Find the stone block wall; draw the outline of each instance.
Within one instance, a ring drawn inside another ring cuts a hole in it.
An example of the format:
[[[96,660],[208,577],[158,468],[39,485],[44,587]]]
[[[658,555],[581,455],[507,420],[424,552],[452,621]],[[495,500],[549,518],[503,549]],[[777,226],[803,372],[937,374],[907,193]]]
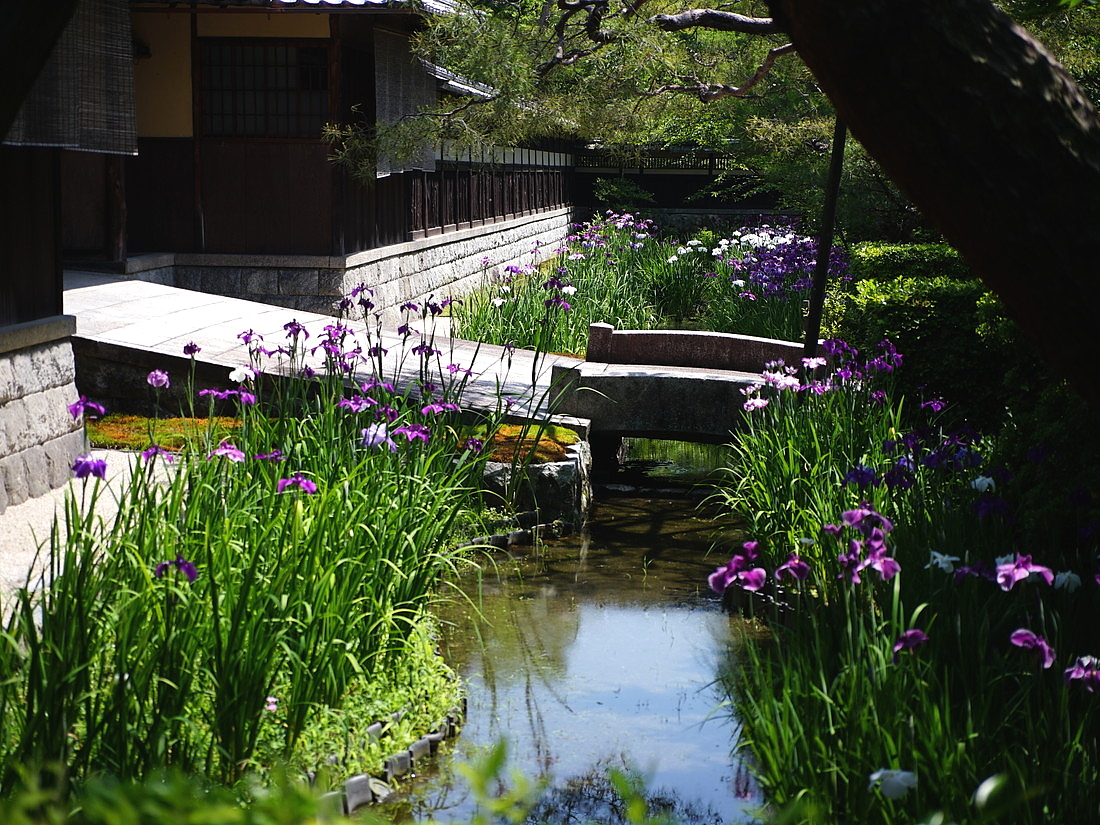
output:
[[[488,273],[504,265],[517,265],[542,261],[551,256],[563,245],[571,227],[572,209],[565,208],[410,242],[364,253],[351,259],[339,292],[345,294],[362,282],[375,291],[374,302],[388,315],[396,315],[398,307],[407,301],[422,302],[431,296],[438,300],[470,293],[483,283]]]
[[[69,481],[73,459],[85,450],[85,439],[82,422],[74,420],[66,408],[78,398],[75,382],[75,364],[70,338],[75,331],[75,317],[58,316],[53,318],[0,328],[0,514],[10,505],[14,505],[62,486]]]
[[[562,246],[571,229],[572,209],[563,208],[374,249],[343,257],[271,255],[182,254],[138,256],[127,262],[126,275],[202,292],[246,299],[308,312],[333,315],[335,304],[362,282],[375,291],[375,306],[390,320],[399,317],[401,304],[463,295],[477,288],[491,271],[502,265],[530,263],[546,259]]]

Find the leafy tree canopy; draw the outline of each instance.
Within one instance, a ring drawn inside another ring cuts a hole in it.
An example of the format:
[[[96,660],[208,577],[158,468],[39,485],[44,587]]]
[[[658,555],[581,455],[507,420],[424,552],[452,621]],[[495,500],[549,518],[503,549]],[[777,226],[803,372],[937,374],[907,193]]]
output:
[[[459,0],[457,14],[432,17],[414,44],[421,56],[489,89],[486,97],[446,97],[435,107],[373,131],[351,128],[337,134],[338,157],[354,165],[370,165],[375,140],[391,155],[414,157],[427,140],[446,139],[478,156],[490,146],[508,146],[555,138],[599,146],[628,160],[647,149],[685,146],[731,152],[745,169],[758,174],[751,186],[780,193],[781,205],[811,218],[818,213],[833,124],[833,109],[811,75],[771,21],[766,2],[739,0],[716,7],[725,17],[706,18],[707,11],[695,9],[695,18],[672,25],[669,21],[685,7],[673,0]],[[1095,0],[1005,0],[1000,5],[1047,46],[1095,101],[1100,99],[1100,9]],[[909,239],[922,235],[923,219],[856,142],[848,142],[840,220],[851,236]],[[711,192],[737,186],[747,195],[745,177],[731,177],[712,184]],[[738,30],[729,30],[728,16],[736,14]]]

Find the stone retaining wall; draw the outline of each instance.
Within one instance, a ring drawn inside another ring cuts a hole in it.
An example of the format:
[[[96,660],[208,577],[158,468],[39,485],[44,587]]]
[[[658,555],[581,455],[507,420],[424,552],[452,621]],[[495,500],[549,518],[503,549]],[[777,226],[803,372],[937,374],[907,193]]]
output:
[[[203,292],[239,298],[321,314],[333,314],[335,303],[362,282],[375,291],[376,307],[391,319],[398,317],[403,302],[421,302],[430,296],[440,299],[469,293],[481,284],[487,273],[502,265],[542,261],[562,245],[571,228],[572,209],[562,208],[384,247],[342,257],[277,255],[167,254],[137,256],[127,261],[126,274],[136,278]]]
[[[73,459],[85,449],[82,421],[75,421],[66,408],[78,398],[75,382],[75,364],[70,338],[77,327],[73,316],[57,316],[38,321],[4,327],[0,331],[0,514],[7,508],[65,485],[70,478]]]

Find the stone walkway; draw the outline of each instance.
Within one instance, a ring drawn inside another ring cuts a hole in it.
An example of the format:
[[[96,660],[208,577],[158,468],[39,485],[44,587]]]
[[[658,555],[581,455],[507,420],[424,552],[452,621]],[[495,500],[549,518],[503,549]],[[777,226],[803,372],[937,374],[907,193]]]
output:
[[[174,358],[181,357],[185,345],[193,342],[202,349],[197,358],[202,364],[226,367],[226,388],[230,387],[228,371],[248,362],[248,354],[238,335],[249,329],[262,336],[266,345],[273,348],[288,341],[284,325],[294,319],[310,333],[309,346],[318,341],[325,327],[335,322],[333,317],[97,273],[67,272],[65,276],[64,312],[77,317],[77,337],[106,349],[127,349]],[[469,407],[495,406],[500,396],[518,399],[518,408],[525,411],[537,410],[545,399],[554,364],[578,364],[579,359],[550,355],[536,361],[533,353],[519,349],[510,353],[501,347],[446,337],[440,328],[431,343],[440,353],[440,369],[454,363],[473,372],[463,398]],[[418,358],[409,355],[409,349],[421,342],[421,335],[399,336],[395,329],[385,329],[380,337],[386,353],[383,374],[390,380],[408,381],[416,378]],[[377,332],[360,323],[348,323],[363,342]]]

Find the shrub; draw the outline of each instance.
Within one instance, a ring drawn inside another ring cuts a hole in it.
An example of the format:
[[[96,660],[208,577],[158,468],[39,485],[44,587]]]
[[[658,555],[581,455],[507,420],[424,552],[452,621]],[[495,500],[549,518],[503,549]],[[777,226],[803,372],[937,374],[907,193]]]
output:
[[[960,280],[965,280],[973,276],[957,251],[947,244],[897,244],[877,242],[863,242],[854,245],[851,250],[851,277],[856,280],[871,279],[883,282],[899,278],[922,278],[937,277]]]
[[[896,277],[890,280],[863,280],[856,283],[854,292],[845,299],[838,331],[840,336],[862,351],[868,351],[884,339],[890,339],[906,356],[906,369],[898,376],[900,390],[913,401],[940,397],[953,407],[948,417],[956,421],[967,421],[982,429],[1003,419],[1005,404],[1003,359],[1006,343],[984,335],[979,330],[986,315],[978,309],[987,294],[981,282],[941,276],[932,278]]]

